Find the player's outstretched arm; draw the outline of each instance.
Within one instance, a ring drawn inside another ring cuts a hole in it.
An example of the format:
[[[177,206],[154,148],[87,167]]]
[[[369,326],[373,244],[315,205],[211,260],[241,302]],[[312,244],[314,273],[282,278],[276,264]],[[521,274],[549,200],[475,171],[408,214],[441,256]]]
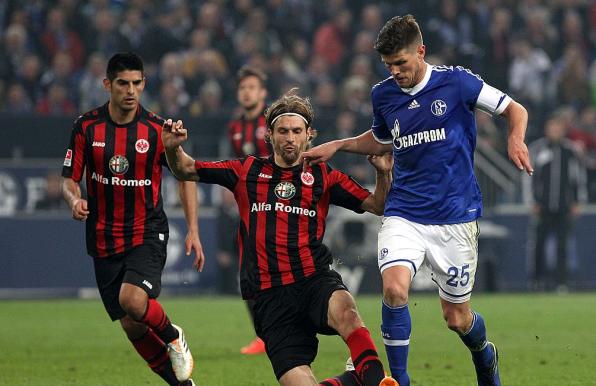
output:
[[[342,151],[360,154],[367,154],[380,155],[391,151],[391,145],[384,145],[375,140],[370,129],[359,136],[331,141],[317,146],[303,153],[301,159],[305,166],[317,164],[328,160],[338,151]]]
[[[187,234],[185,240],[185,247],[186,255],[189,257],[194,249],[195,255],[193,265],[200,273],[204,267],[205,258],[199,234],[198,220],[197,186],[195,182],[183,181],[179,181],[179,194],[185,217],[187,226]]]
[[[70,178],[65,177],[63,181],[62,190],[63,196],[65,200],[68,204],[71,209],[72,213],[72,217],[77,220],[82,221],[86,220],[89,213],[87,204],[87,200],[83,199],[82,196],[80,186],[77,182]]]
[[[171,171],[178,180],[185,181],[198,181],[198,176],[196,172],[194,159],[183,151],[181,144],[187,140],[188,136],[187,129],[184,128],[181,120],[174,122],[170,119],[164,122],[162,133],[162,140],[165,150],[166,158]]]
[[[378,215],[383,215],[386,197],[391,185],[392,178],[393,158],[392,153],[387,153],[383,155],[370,155],[367,157],[369,161],[376,169],[376,184],[374,192],[366,199],[362,203],[361,208],[366,211]]]
[[[520,104],[515,101],[511,101],[501,115],[507,119],[508,125],[508,153],[509,157],[519,170],[525,170],[530,177],[533,173],[533,168],[530,161],[528,149],[524,141],[528,119],[528,114],[526,109]]]

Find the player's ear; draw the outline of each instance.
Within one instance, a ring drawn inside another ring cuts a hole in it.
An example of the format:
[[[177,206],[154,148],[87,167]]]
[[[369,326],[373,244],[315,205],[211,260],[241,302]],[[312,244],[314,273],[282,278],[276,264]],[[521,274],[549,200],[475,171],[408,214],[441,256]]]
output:
[[[103,80],[103,84],[106,91],[110,91],[111,89],[111,81],[109,79],[105,78]]]
[[[272,134],[271,129],[268,128],[266,133],[265,134],[264,139],[265,143],[271,143],[271,136]]]

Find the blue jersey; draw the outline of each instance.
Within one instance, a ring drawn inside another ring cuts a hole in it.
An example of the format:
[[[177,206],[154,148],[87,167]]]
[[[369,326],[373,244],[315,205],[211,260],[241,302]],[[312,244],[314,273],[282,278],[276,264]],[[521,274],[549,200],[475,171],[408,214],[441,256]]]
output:
[[[374,86],[372,90],[372,102],[374,114],[372,132],[376,140],[385,144],[393,144],[394,165],[392,185],[385,204],[385,216],[399,216],[418,223],[427,224],[451,224],[473,221],[482,215],[482,197],[473,169],[477,132],[474,113],[476,107],[493,114],[500,114],[511,100],[507,95],[484,83],[480,77],[461,67],[433,66],[427,65],[424,79],[411,89],[401,89],[392,77],[388,78]]]

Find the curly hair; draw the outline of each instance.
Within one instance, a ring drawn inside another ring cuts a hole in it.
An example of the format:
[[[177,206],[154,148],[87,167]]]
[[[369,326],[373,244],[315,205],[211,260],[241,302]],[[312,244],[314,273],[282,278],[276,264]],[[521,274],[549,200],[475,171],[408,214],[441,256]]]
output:
[[[415,19],[410,13],[404,16],[396,16],[387,21],[380,31],[374,45],[374,49],[381,55],[392,55],[405,48],[410,47],[414,42],[418,45],[423,44],[422,34],[419,26]]]

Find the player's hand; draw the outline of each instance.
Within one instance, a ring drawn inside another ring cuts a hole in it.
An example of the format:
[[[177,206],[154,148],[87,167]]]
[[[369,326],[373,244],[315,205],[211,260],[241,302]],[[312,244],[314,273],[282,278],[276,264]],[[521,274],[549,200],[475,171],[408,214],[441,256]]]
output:
[[[199,237],[198,232],[188,232],[185,241],[186,251],[186,255],[190,256],[193,249],[195,253],[193,265],[197,271],[201,272],[203,268],[205,260],[202,244]]]
[[[71,206],[72,215],[73,219],[75,219],[81,221],[85,221],[87,218],[89,214],[87,200],[81,198],[77,198],[79,199],[74,200]]]
[[[175,123],[172,119],[168,119],[163,123],[162,136],[162,141],[165,148],[169,150],[174,149],[181,145],[181,144],[187,140],[188,136],[187,130],[184,128],[182,120],[177,120]]]
[[[521,171],[525,170],[529,176],[533,176],[533,168],[530,162],[528,149],[522,138],[510,138],[508,141],[508,155],[511,160],[516,166]]]
[[[339,144],[337,141],[331,141],[314,147],[309,150],[302,153],[301,157],[301,161],[303,164],[303,168],[305,169],[309,166],[315,165],[324,162],[328,160],[337,152]]]
[[[393,165],[393,154],[391,152],[381,155],[368,155],[367,158],[370,163],[374,166],[378,173],[382,173],[391,172]]]

